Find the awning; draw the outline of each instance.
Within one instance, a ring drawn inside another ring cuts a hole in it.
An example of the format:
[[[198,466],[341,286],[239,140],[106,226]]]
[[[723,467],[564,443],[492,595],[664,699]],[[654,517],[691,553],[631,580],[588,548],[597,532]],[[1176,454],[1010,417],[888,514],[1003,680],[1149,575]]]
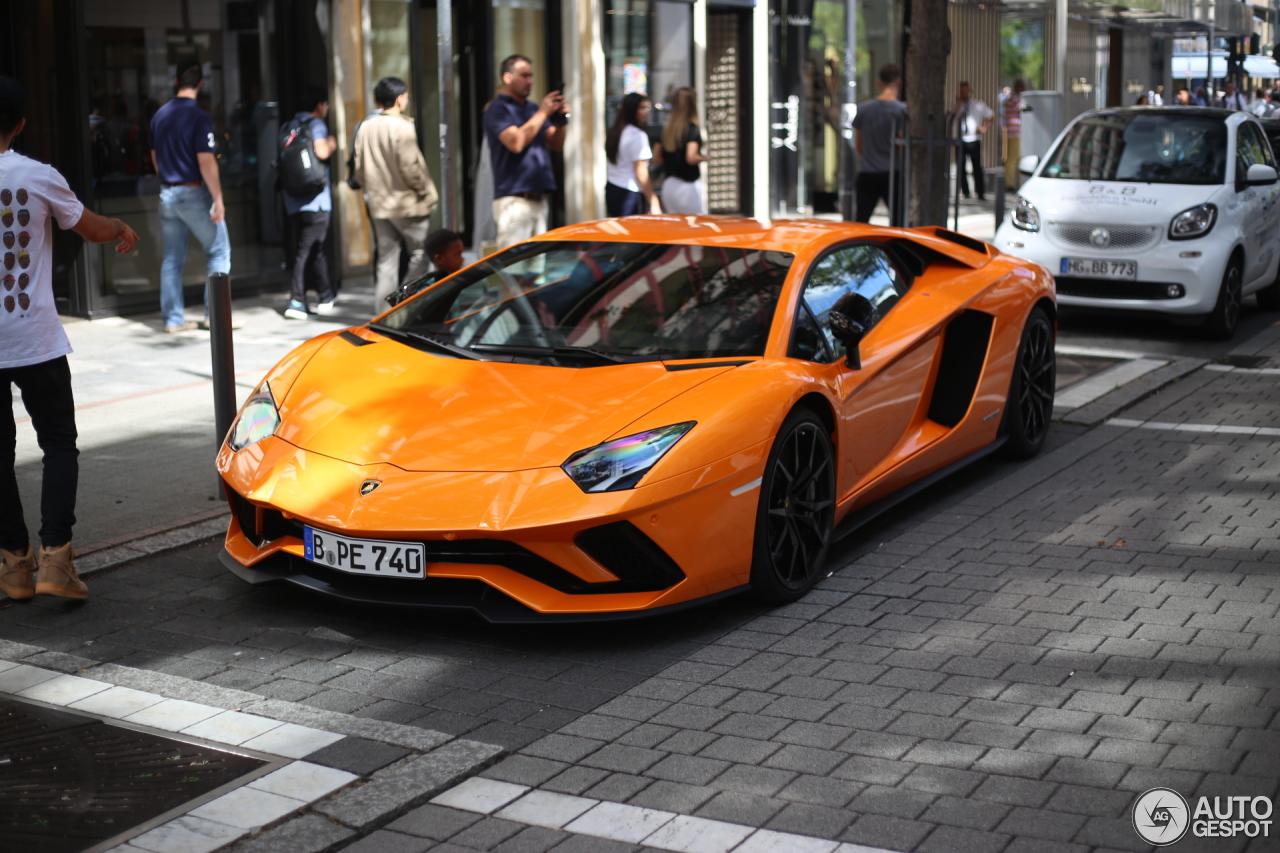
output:
[[[1172,61],[1172,75],[1173,79],[1201,78],[1205,77],[1206,59],[1204,55],[1191,55],[1189,56],[1173,56]],[[1268,78],[1280,78],[1280,69],[1274,61],[1268,57],[1257,55],[1247,55],[1244,60],[1244,71],[1249,77]],[[1213,75],[1216,80],[1227,76],[1227,63],[1225,54],[1216,54],[1213,59]]]

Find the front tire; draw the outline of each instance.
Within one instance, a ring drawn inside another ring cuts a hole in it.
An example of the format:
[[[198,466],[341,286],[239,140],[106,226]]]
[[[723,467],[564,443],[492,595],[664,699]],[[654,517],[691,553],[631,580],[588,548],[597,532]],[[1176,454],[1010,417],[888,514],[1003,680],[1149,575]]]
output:
[[[792,603],[802,597],[821,575],[833,531],[836,483],[834,455],[828,429],[813,412],[799,407],[787,417],[774,440],[763,476],[755,529],[751,575],[752,595],[759,600],[771,604]]]
[[[1224,274],[1217,301],[1213,310],[1205,320],[1203,328],[1206,337],[1217,340],[1230,340],[1234,335],[1241,315],[1242,287],[1242,275],[1240,263],[1233,258]]]
[[[1004,448],[1007,455],[1019,459],[1026,459],[1036,455],[1042,448],[1046,439],[1052,415],[1056,378],[1055,330],[1048,314],[1043,307],[1037,306],[1031,312],[1024,327],[1003,418],[1004,430],[1007,440]]]

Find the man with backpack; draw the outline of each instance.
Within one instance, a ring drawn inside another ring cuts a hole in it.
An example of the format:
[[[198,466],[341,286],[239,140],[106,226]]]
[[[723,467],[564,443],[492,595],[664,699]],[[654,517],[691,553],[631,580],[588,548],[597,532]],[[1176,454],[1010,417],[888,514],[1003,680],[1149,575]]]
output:
[[[157,111],[151,121],[152,162],[161,184],[159,209],[164,251],[160,281],[160,301],[165,333],[178,333],[197,328],[208,329],[208,288],[206,284],[204,321],[186,322],[184,314],[183,274],[189,238],[194,236],[207,255],[207,275],[230,273],[231,249],[216,157],[216,140],[211,116],[196,101],[203,82],[201,65],[192,62],[178,70],[175,96]]]
[[[303,108],[281,126],[278,144],[279,151],[278,170],[284,204],[297,245],[292,275],[290,302],[284,312],[285,318],[303,320],[308,318],[306,291],[309,283],[317,293],[316,313],[327,314],[334,310],[335,292],[330,282],[327,256],[328,238],[332,205],[328,161],[337,149],[336,140],[329,134],[325,121],[329,108],[327,93],[314,87],[307,90],[301,104]]]
[[[430,216],[437,206],[438,195],[417,140],[412,119],[402,114],[409,101],[406,84],[397,77],[385,77],[375,86],[374,97],[382,111],[363,119],[354,140],[355,176],[364,190],[376,239],[375,295],[374,310],[380,313],[387,298],[400,284],[399,268],[400,248],[403,242],[409,253],[409,266],[403,280],[412,281],[428,273],[429,261],[425,248]]]

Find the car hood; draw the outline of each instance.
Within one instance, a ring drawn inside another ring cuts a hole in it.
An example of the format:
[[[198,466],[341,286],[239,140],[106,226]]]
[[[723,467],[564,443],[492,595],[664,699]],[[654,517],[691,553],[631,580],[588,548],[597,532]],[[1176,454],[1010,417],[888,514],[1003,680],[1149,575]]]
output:
[[[1223,189],[1222,185],[1161,184],[1117,181],[1093,181],[1036,177],[1029,180],[1019,189],[1019,194],[1035,205],[1043,222],[1085,223],[1099,225],[1144,225],[1166,227],[1175,215],[1191,207],[1214,200]]]
[[[397,342],[370,335],[376,343],[356,345],[338,336],[318,351],[278,403],[282,419],[276,435],[300,448],[356,464],[388,463],[409,471],[497,472],[559,466],[573,453],[612,438],[638,417],[732,367],[670,371],[660,362],[581,368],[467,360],[436,356]]]

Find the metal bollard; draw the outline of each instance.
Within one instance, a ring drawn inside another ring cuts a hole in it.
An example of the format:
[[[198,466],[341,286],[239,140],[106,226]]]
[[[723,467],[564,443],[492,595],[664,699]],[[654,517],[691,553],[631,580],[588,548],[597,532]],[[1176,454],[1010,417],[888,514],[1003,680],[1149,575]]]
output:
[[[994,211],[995,219],[995,228],[998,230],[1004,219],[1006,202],[1006,196],[1005,175],[1003,170],[993,170],[992,176],[995,195]]]
[[[226,274],[213,274],[208,280],[210,335],[216,435],[217,442],[216,447],[220,448],[233,423],[237,409],[231,311],[230,277]]]

